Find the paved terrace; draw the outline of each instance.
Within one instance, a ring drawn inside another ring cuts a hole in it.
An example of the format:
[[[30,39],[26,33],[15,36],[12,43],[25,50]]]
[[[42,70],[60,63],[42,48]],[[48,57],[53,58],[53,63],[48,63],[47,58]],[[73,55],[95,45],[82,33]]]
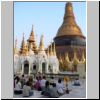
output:
[[[69,94],[65,94],[59,97],[60,98],[86,98],[86,80],[84,79],[82,79],[80,80],[81,86],[73,86],[73,82],[69,82],[69,89],[71,90]],[[45,96],[41,95],[41,91],[32,90],[34,91],[34,95],[27,98],[46,98],[48,97],[43,97]],[[14,98],[25,98],[21,95],[14,95]]]

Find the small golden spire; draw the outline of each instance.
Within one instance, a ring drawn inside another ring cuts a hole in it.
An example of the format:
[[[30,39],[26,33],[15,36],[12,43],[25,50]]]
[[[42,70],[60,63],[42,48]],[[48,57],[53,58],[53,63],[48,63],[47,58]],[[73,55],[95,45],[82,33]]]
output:
[[[14,54],[18,53],[17,52],[17,37],[15,40],[15,43]]]
[[[50,50],[50,56],[54,55],[53,54],[52,46],[52,42],[51,41]]]
[[[76,64],[76,66],[79,62],[78,57],[77,59],[76,51],[74,51],[74,53],[73,64]]]
[[[44,36],[42,34],[40,41],[40,43],[39,50],[42,51],[44,50]]]
[[[20,50],[20,54],[24,55],[25,53],[26,47],[24,39],[24,32],[23,34],[23,38]]]
[[[63,63],[62,57],[60,55],[60,60],[59,58],[60,63]]]
[[[68,51],[65,55],[65,60],[67,64],[71,62],[69,60]]]
[[[33,46],[32,50],[36,53],[37,51],[37,47],[35,39],[35,37],[33,29],[33,25],[32,24],[32,28],[28,41],[27,39],[28,43],[28,49],[32,48],[31,47],[31,43]]]
[[[61,71],[63,67],[63,61],[60,53],[59,60],[60,67]]]
[[[26,50],[25,55],[27,56],[29,53],[28,49],[28,45],[26,43]]]
[[[82,53],[82,62],[84,63],[85,62],[84,51]]]

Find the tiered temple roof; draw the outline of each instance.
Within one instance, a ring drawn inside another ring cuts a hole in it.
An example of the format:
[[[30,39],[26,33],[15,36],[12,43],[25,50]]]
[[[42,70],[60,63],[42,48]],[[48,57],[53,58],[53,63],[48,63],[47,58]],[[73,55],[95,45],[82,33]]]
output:
[[[32,24],[32,28],[30,36],[28,40],[27,40],[29,45],[28,46],[29,50],[32,46],[32,50],[36,53],[37,52],[37,48],[36,44],[35,37],[33,29],[33,25]]]

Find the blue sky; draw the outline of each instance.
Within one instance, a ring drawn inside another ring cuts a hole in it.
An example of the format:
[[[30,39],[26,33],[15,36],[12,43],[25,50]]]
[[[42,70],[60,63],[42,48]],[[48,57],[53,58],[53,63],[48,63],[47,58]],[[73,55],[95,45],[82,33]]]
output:
[[[14,2],[14,40],[17,36],[18,42],[18,47],[20,47],[22,39],[23,34],[22,34],[24,31],[25,35],[25,40],[27,40],[28,39],[32,28],[32,23],[34,27],[34,31],[37,45],[38,46],[40,41],[40,37],[43,33],[44,35],[44,42],[45,47],[47,47],[56,35],[58,30],[61,25],[62,24],[65,10],[65,6],[66,2]],[[86,2],[72,2],[75,16],[77,24],[79,25],[82,31],[83,35],[87,36],[86,35]]]

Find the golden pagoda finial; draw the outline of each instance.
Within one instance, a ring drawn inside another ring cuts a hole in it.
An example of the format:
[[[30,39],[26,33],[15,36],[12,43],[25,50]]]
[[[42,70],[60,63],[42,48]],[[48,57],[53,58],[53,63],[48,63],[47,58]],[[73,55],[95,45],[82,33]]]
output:
[[[24,35],[25,33],[23,31],[23,41],[24,39]]]
[[[32,23],[32,33],[33,31],[33,27],[34,27]]]
[[[72,3],[69,1],[70,2],[66,3],[66,10],[70,10],[68,11],[73,10],[72,7]]]
[[[44,35],[42,35],[40,41],[40,43],[39,50],[42,51],[44,50]]]

